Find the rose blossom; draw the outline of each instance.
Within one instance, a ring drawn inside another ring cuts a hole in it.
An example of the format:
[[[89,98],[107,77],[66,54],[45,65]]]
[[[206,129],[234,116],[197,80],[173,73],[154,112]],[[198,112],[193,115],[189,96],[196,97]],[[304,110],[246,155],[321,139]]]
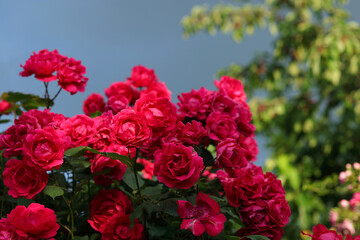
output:
[[[209,131],[209,138],[215,141],[225,140],[227,138],[238,139],[239,137],[239,133],[235,122],[230,116],[220,113],[216,112],[212,112],[209,116],[206,121],[206,127]]]
[[[57,76],[59,79],[58,83],[61,88],[71,93],[71,95],[75,94],[79,91],[80,92],[84,92],[87,84],[88,78],[84,76],[83,76],[86,72],[86,67],[82,65],[81,66],[81,61],[78,61],[73,58],[68,58],[60,65],[57,72]]]
[[[64,132],[60,130],[56,130],[51,127],[46,127],[43,129],[36,129],[26,136],[26,141],[23,150],[24,159],[29,166],[33,166],[47,171],[54,169],[59,169],[63,162],[64,153],[70,144],[70,138],[66,136]]]
[[[56,80],[57,78],[53,73],[58,70],[59,65],[67,58],[61,55],[60,55],[56,49],[50,52],[46,49],[42,49],[37,53],[33,52],[33,55],[26,61],[25,65],[20,65],[24,70],[20,72],[20,76],[27,77],[35,73],[35,78],[44,82],[48,82]]]
[[[141,171],[143,178],[147,179],[152,180],[152,179],[154,175],[154,163],[150,161],[143,158],[139,158],[138,160],[137,158],[137,163],[144,165],[144,169]]]
[[[196,236],[202,235],[205,231],[211,236],[217,236],[223,230],[226,219],[225,215],[220,212],[220,208],[218,203],[205,194],[200,191],[196,198],[196,202],[197,206],[192,205],[190,202],[183,200],[177,200],[176,202],[178,206],[177,211],[180,217],[183,219],[180,228],[190,230]]]
[[[242,84],[240,80],[228,76],[224,76],[222,77],[221,77],[220,81],[216,80],[214,81],[214,85],[220,90],[224,90],[233,100],[241,102],[246,102],[246,98],[247,98],[246,94],[244,90],[244,86]]]
[[[100,94],[94,93],[90,95],[89,95],[87,99],[84,101],[83,108],[84,113],[89,116],[93,113],[96,113],[97,111],[102,112],[104,112],[105,108],[105,104],[103,96]]]
[[[0,240],[12,240],[10,239],[19,240],[35,240],[34,238],[30,238],[27,233],[23,232],[22,231],[17,229],[10,223],[8,219],[4,218],[0,219]]]
[[[105,89],[105,93],[108,98],[113,97],[111,96],[123,95],[127,98],[130,104],[134,104],[135,102],[139,97],[139,93],[137,89],[131,84],[127,82],[114,82],[108,87],[110,88]]]
[[[203,87],[202,87],[198,90],[193,90],[189,93],[182,93],[182,94],[178,96],[179,102],[180,103],[177,103],[179,107],[179,111],[182,116],[192,118],[196,118],[199,120],[205,120],[206,118],[210,113],[210,109],[214,93],[214,92],[207,89]]]
[[[73,117],[69,118],[61,124],[61,128],[66,134],[68,136],[71,138],[71,147],[87,146],[88,144],[89,139],[91,139],[96,132],[94,120],[88,116],[81,114]]]
[[[238,168],[246,166],[248,162],[246,158],[246,150],[239,145],[234,139],[227,139],[225,140],[220,142],[216,148],[217,156],[217,164],[221,167],[229,168],[238,167]]]
[[[259,235],[267,237],[272,240],[281,240],[282,236],[284,233],[283,229],[281,227],[277,226],[272,226],[270,227],[252,228],[250,227],[242,228],[235,234],[240,237],[241,237],[253,235]],[[244,240],[248,240],[250,238],[244,238]]]
[[[60,225],[56,223],[56,216],[54,211],[48,208],[46,208],[42,205],[35,203],[31,203],[27,208],[24,206],[18,206],[7,215],[9,221],[15,228],[20,230],[26,233],[31,237],[38,239],[54,237],[57,233],[58,228],[59,229]]]
[[[325,226],[321,224],[317,224],[317,225],[313,227],[313,235],[307,234],[306,235],[303,231],[302,234],[304,235],[311,236],[313,240],[320,240],[324,239],[329,240],[343,240],[342,236],[335,231],[331,230],[328,230]],[[348,240],[348,238],[345,239]],[[350,239],[351,240],[351,236]]]
[[[108,221],[109,221],[110,217],[116,214],[126,215],[130,214],[133,210],[133,208],[129,199],[123,192],[119,190],[114,189],[112,190],[102,190],[98,192],[98,193],[90,204],[90,217],[88,220],[89,224],[97,231],[104,228]]]
[[[12,105],[8,102],[5,100],[1,100],[0,103],[0,115],[3,114],[8,114],[11,112],[7,112],[11,107]]]
[[[141,65],[140,65],[133,67],[131,77],[126,80],[130,82],[135,86],[138,87],[146,87],[148,86],[153,82],[157,81],[158,79],[154,72],[154,70]]]
[[[11,159],[5,164],[5,168],[3,173],[3,177],[4,185],[9,188],[8,194],[15,198],[24,197],[30,199],[40,192],[44,189],[48,181],[48,175],[45,171],[30,167],[23,161],[15,159]]]
[[[200,177],[200,173],[204,167],[202,158],[198,156],[192,147],[186,147],[181,144],[167,143],[169,144],[163,144],[163,148],[155,151],[154,156],[155,160],[154,173],[157,177],[160,182],[171,188],[177,187],[175,188],[187,189],[193,186]]]
[[[151,135],[151,130],[148,125],[145,117],[143,114],[135,112],[131,110],[125,109],[120,112],[114,116],[113,121],[113,127],[112,136],[118,144],[123,145],[127,147],[138,147],[149,139]]]
[[[140,91],[140,97],[143,95],[151,93],[151,92],[155,93],[156,97],[164,97],[169,99],[170,101],[171,99],[171,92],[167,87],[165,83],[157,81],[154,81],[146,88]]]
[[[130,220],[129,215],[116,214],[112,216],[111,216],[108,221],[106,225],[103,225],[103,228],[99,231],[102,232],[102,240],[139,240],[143,237],[143,233],[144,229],[142,225],[142,224],[139,223],[139,218],[135,219],[135,223],[131,229],[130,228],[131,223]]]
[[[129,103],[129,100],[124,95],[120,94],[119,95],[115,95],[110,97],[107,102],[107,109],[111,110],[114,113],[112,114],[116,114],[127,107]]]

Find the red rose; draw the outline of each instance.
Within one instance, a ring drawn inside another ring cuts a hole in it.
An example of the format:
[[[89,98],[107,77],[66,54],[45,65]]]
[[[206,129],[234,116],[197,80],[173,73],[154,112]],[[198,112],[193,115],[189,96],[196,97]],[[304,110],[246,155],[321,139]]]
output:
[[[205,120],[206,118],[210,113],[211,109],[210,109],[214,94],[214,92],[204,88],[205,87],[202,87],[198,90],[193,90],[189,93],[182,93],[182,94],[178,96],[179,101],[178,105],[180,114],[185,117],[196,118],[199,120]]]
[[[236,233],[237,236],[242,237],[254,235],[259,235],[267,237],[272,240],[281,240],[281,238],[284,233],[283,229],[281,227],[275,226],[270,226],[272,227],[251,228],[252,227],[242,228]],[[249,240],[249,238],[245,238],[243,239]]]
[[[48,174],[44,171],[33,168],[26,165],[24,161],[19,160],[15,159],[11,159],[5,164],[5,168],[3,173],[3,177],[4,185],[9,188],[8,194],[15,198],[24,197],[30,199],[40,192],[44,189],[48,181]]]
[[[165,83],[157,81],[155,81],[153,82],[140,92],[140,97],[146,94],[153,93],[151,92],[155,93],[156,97],[164,97],[169,99],[170,101],[171,99],[171,92],[167,87]]]
[[[125,96],[128,100],[130,104],[134,104],[135,102],[139,97],[139,93],[137,89],[131,84],[127,82],[115,82],[108,87],[110,88],[105,89],[105,93],[108,98],[109,98],[113,96],[121,95]]]
[[[209,116],[206,121],[206,127],[209,131],[209,138],[215,141],[225,140],[227,138],[238,139],[240,135],[237,129],[237,126],[234,120],[229,116],[221,113],[216,112],[212,112]]]
[[[313,235],[307,234],[306,235],[303,231],[302,234],[304,235],[311,236],[312,238],[312,240],[343,240],[342,236],[336,232],[337,231],[327,229],[324,225],[320,224],[317,224],[317,225],[313,227]],[[348,237],[345,239],[348,240]],[[351,240],[351,238],[349,239]]]
[[[138,87],[146,87],[150,85],[152,83],[156,81],[158,81],[158,79],[154,72],[154,70],[152,69],[147,68],[141,65],[139,65],[134,67],[133,67],[131,75],[131,77],[126,79],[130,82],[135,86]]]
[[[214,81],[214,85],[220,90],[224,90],[233,100],[241,102],[246,102],[246,98],[247,98],[246,94],[244,90],[244,86],[242,84],[240,80],[226,76],[222,76],[224,77],[221,77],[220,81],[216,80]]]
[[[257,159],[257,155],[259,152],[257,143],[254,135],[247,137],[241,140],[240,143],[243,148],[246,149],[246,157],[248,161],[256,161]]]
[[[101,171],[107,168],[111,168],[111,171],[105,175],[105,174],[94,176],[95,183],[99,185],[108,186],[114,181],[112,179],[119,181],[122,180],[123,176],[126,172],[127,166],[118,160],[115,160],[101,155],[97,155],[93,161],[91,161],[91,171],[92,173],[96,173]],[[128,149],[124,146],[119,145],[115,144],[113,144],[108,147],[102,150],[102,151],[107,152],[113,152],[118,153],[118,154],[127,156],[128,154]]]
[[[136,101],[135,106],[135,111],[142,113],[145,117],[148,124],[150,126],[155,130],[155,129],[159,131],[164,131],[164,129],[170,130],[170,129],[174,128],[177,120],[176,107],[173,103],[170,102],[168,98],[156,98],[155,93],[151,93],[147,95],[144,95]]]
[[[3,114],[7,114],[11,113],[7,111],[11,108],[12,105],[8,102],[5,100],[1,100],[0,103],[0,115]]]
[[[113,123],[113,128],[112,135],[117,143],[124,146],[129,147],[138,147],[149,139],[151,135],[151,130],[148,125],[145,117],[143,114],[135,112],[131,110],[125,109],[120,112],[114,116]]]
[[[94,93],[90,95],[89,95],[87,99],[84,102],[83,106],[83,110],[86,115],[90,116],[90,114],[95,113],[98,111],[100,112],[104,112],[105,108],[105,104],[103,96],[100,94]]]
[[[119,190],[114,189],[112,190],[102,190],[98,192],[98,193],[90,204],[90,217],[88,220],[89,224],[97,231],[104,228],[111,216],[117,214],[126,215],[130,214],[133,210],[133,208],[129,199],[123,192]]]
[[[227,139],[225,140],[220,142],[216,148],[217,156],[217,163],[219,167],[230,168],[236,167],[240,168],[246,166],[248,162],[246,158],[246,149],[242,148],[241,145],[237,144],[237,141],[233,139]]]
[[[115,139],[113,138],[111,133],[112,131],[113,114],[109,111],[104,113],[100,116],[98,116],[93,119],[94,123],[94,132],[95,132],[92,136],[88,141],[89,145],[94,148],[100,151],[105,148],[109,146],[115,142]]]
[[[70,144],[70,138],[66,136],[64,132],[60,130],[56,130],[51,127],[46,127],[43,129],[36,129],[26,136],[26,141],[23,150],[24,159],[28,165],[42,169],[47,171],[54,169],[59,169],[63,162],[64,153]]]
[[[64,56],[60,55],[56,49],[50,52],[46,49],[43,50],[41,50],[37,53],[34,52],[32,56],[26,61],[25,65],[20,65],[24,70],[20,72],[20,76],[27,77],[35,73],[35,78],[42,81],[47,82],[53,81],[57,79],[57,78],[53,73],[58,70],[59,65],[67,58]]]
[[[223,230],[226,219],[225,215],[220,213],[220,208],[218,203],[207,195],[201,192],[199,192],[196,198],[196,202],[197,206],[192,205],[190,202],[183,200],[177,200],[177,204],[178,206],[177,211],[180,217],[183,219],[181,225],[181,229],[186,229],[191,231],[196,236],[202,235],[205,231],[211,236],[217,236]]]
[[[80,114],[82,115],[77,115],[73,117],[69,118],[61,124],[61,128],[66,134],[68,136],[71,138],[71,147],[86,146],[88,145],[88,142],[93,136],[96,133],[95,124],[94,120],[88,116],[84,115]]]
[[[78,92],[78,91],[83,92],[85,91],[85,88],[87,84],[88,78],[84,76],[83,76],[86,72],[86,67],[82,65],[81,66],[81,61],[78,61],[73,58],[68,58],[60,65],[57,72],[57,76],[59,79],[58,83],[60,87],[66,91],[70,92],[71,94],[72,95]]]
[[[184,145],[178,144],[168,143],[170,144],[163,144],[163,148],[155,151],[154,156],[155,160],[154,173],[157,177],[159,181],[163,183],[167,186],[171,188],[176,188],[187,189],[193,186],[200,177],[200,173],[204,167],[202,158],[198,156],[192,147],[185,147]]]
[[[113,114],[116,114],[127,107],[129,104],[129,99],[123,95],[121,94],[117,95],[115,95],[110,97],[107,102],[107,109],[111,110]]]
[[[27,208],[24,206],[18,206],[7,215],[9,221],[15,228],[20,230],[26,233],[31,237],[38,239],[49,238],[54,237],[57,233],[58,228],[59,229],[60,225],[56,223],[56,216],[54,211],[42,205],[36,203],[32,203]]]
[[[8,219],[5,218],[1,218],[3,219],[0,219],[0,240],[12,240],[10,239],[19,240],[36,240],[33,238],[29,237],[27,233],[23,232],[22,231],[17,229],[10,223]]]
[[[143,228],[142,224],[139,223],[139,219],[135,219],[135,223],[132,228],[131,230],[130,227],[131,223],[130,220],[129,215],[126,215],[116,214],[112,216],[111,216],[106,225],[104,225],[104,229],[102,229],[102,240],[138,240],[142,239],[143,233],[144,228]]]

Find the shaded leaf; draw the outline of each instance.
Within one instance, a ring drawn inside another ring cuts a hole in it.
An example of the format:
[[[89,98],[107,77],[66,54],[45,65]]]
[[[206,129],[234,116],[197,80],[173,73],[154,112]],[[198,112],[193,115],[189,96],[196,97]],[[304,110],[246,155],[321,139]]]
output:
[[[49,196],[55,200],[56,197],[61,196],[65,193],[64,192],[62,188],[58,186],[50,185],[48,185],[48,187],[47,185],[43,191],[44,193],[45,194]]]
[[[135,177],[133,171],[128,168],[124,175],[122,180],[123,180],[125,184],[126,184],[131,188],[135,190],[137,189],[137,187]],[[141,178],[139,174],[137,174],[138,178],[139,185],[140,189],[144,184],[145,183],[143,179]]]

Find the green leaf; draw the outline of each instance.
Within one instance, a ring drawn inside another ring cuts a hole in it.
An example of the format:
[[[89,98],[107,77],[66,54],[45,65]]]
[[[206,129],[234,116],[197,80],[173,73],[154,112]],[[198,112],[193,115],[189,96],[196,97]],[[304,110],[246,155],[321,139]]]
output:
[[[90,167],[91,163],[88,161],[80,159],[73,159],[69,161],[70,165],[77,168],[86,168]]]
[[[49,196],[55,200],[56,197],[61,196],[65,193],[64,192],[62,188],[58,186],[51,185],[47,185],[49,186],[46,186],[44,190],[43,189],[44,193],[45,194]]]
[[[131,168],[132,166],[132,162],[129,158],[129,157],[115,153],[109,152],[100,152],[92,148],[85,146],[79,146],[81,147],[77,147],[66,150],[64,154],[65,156],[70,157],[81,156],[84,152],[89,151],[93,153],[102,155],[103,156],[108,157],[115,160],[118,160],[126,165]]]
[[[176,201],[179,199],[174,198],[170,198],[165,200],[161,202],[160,203],[160,211],[162,211],[172,216],[179,216],[176,210],[178,206],[176,203]]]
[[[0,125],[2,123],[6,123],[10,121],[9,119],[3,119],[1,120],[0,121]]]
[[[125,184],[126,184],[131,188],[134,190],[138,189],[137,188],[136,182],[134,174],[132,170],[128,168],[124,175],[122,180],[123,180]],[[144,184],[145,183],[143,179],[137,174],[138,178],[139,185],[140,189]]]
[[[241,237],[235,236],[226,236],[226,240],[237,240],[241,239]]]
[[[87,240],[90,238],[87,236],[74,236],[74,240]]]
[[[159,184],[155,186],[150,186],[145,188],[142,190],[142,194],[147,196],[151,198],[153,198],[161,194],[163,186],[162,184]]]

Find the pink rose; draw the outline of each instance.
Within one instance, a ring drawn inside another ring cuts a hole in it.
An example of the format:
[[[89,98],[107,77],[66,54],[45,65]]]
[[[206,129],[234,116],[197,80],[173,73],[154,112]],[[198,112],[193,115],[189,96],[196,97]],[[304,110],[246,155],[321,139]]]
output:
[[[156,97],[164,97],[169,99],[170,101],[171,99],[171,92],[167,87],[165,83],[157,81],[155,81],[153,82],[140,92],[140,97],[143,95],[151,93],[155,93]]]
[[[92,121],[94,122],[94,133],[90,139],[88,141],[89,145],[94,148],[100,151],[105,148],[109,146],[115,142],[115,139],[113,138],[111,133],[112,131],[113,114],[109,111],[104,113],[100,116],[95,117]]]
[[[151,135],[151,130],[148,125],[145,117],[143,114],[135,112],[131,110],[125,109],[120,112],[114,116],[113,123],[113,128],[112,135],[115,140],[118,144],[123,145],[127,147],[138,147],[149,139]]]
[[[20,230],[26,233],[31,237],[38,239],[54,237],[57,233],[58,228],[59,229],[60,225],[56,223],[56,216],[54,211],[42,205],[36,203],[32,203],[27,208],[24,206],[18,206],[7,215],[9,221],[15,228]]]
[[[246,158],[246,149],[242,148],[241,145],[238,144],[236,140],[232,139],[227,139],[225,140],[220,142],[216,148],[217,156],[217,163],[220,167],[229,168],[238,167],[238,168],[246,166],[248,162]]]
[[[211,110],[210,108],[213,100],[214,92],[211,91],[202,87],[198,90],[193,90],[189,93],[182,93],[182,94],[178,96],[179,102],[178,104],[180,113],[183,117],[196,118],[199,120],[205,120],[208,115],[210,114]]]
[[[225,76],[221,77],[220,81],[216,80],[214,81],[214,85],[220,90],[222,90],[226,92],[233,100],[241,102],[246,102],[246,98],[247,98],[246,94],[244,90],[244,86],[242,84],[240,80],[228,76]]]
[[[138,87],[146,87],[150,85],[152,83],[156,81],[158,81],[158,79],[154,72],[154,70],[152,69],[147,68],[141,65],[139,65],[134,67],[133,67],[131,75],[131,77],[126,79],[130,82],[135,86]]]
[[[57,76],[59,79],[58,83],[61,88],[71,93],[71,95],[75,94],[79,91],[80,92],[84,92],[87,84],[88,78],[83,75],[86,74],[86,67],[82,65],[81,66],[81,61],[78,61],[73,58],[68,58],[60,65],[57,72]]]
[[[200,177],[200,173],[204,167],[202,158],[198,156],[192,147],[185,147],[184,145],[178,144],[168,143],[170,144],[163,144],[163,148],[155,151],[154,156],[155,160],[154,173],[157,177],[160,182],[171,188],[176,188],[187,189],[193,186]]]
[[[199,192],[196,198],[196,202],[197,206],[192,205],[190,202],[183,200],[177,200],[176,202],[178,206],[177,211],[180,217],[183,219],[180,228],[190,230],[196,236],[201,236],[205,231],[211,236],[218,236],[223,229],[226,219],[225,215],[220,213],[220,208],[218,203],[207,195],[201,192]]]
[[[45,171],[30,167],[23,161],[15,159],[11,159],[5,164],[5,168],[3,173],[3,177],[4,185],[9,188],[8,194],[15,198],[24,197],[30,199],[40,192],[44,189],[48,181],[48,175]]]
[[[97,111],[102,112],[104,112],[105,108],[105,104],[103,96],[100,94],[94,93],[90,95],[89,95],[87,99],[84,101],[83,108],[84,113],[89,116],[93,113],[96,113]]]
[[[11,108],[12,105],[8,102],[5,100],[1,100],[0,103],[0,115],[3,114],[7,114],[11,113],[7,111]]]
[[[105,93],[108,98],[113,97],[111,96],[123,95],[127,98],[130,104],[134,104],[135,102],[139,97],[139,93],[137,89],[131,84],[127,82],[115,82],[110,85],[109,88],[105,89]]]
[[[142,224],[139,223],[139,219],[135,219],[135,223],[131,229],[130,228],[131,224],[130,220],[129,215],[116,214],[112,216],[111,216],[106,224],[102,230],[101,228],[102,236],[102,240],[139,240],[142,238],[144,229],[142,225]]]
[[[98,192],[98,193],[90,204],[90,217],[88,220],[89,224],[97,231],[100,231],[100,229],[104,229],[110,218],[110,217],[116,215],[114,214],[128,215],[134,210],[129,199],[123,192],[119,190],[114,189],[112,190],[102,190]]]
[[[46,127],[43,129],[36,129],[26,136],[26,141],[23,150],[24,159],[29,166],[36,167],[42,169],[46,171],[54,169],[59,169],[63,162],[63,158],[65,150],[69,147],[70,143],[70,138],[66,136],[64,132],[60,130],[56,130],[51,127]]]
[[[80,114],[82,115],[77,115],[73,117],[69,118],[61,124],[61,128],[66,134],[68,136],[71,138],[71,147],[87,146],[89,141],[93,136],[96,133],[95,124],[94,120],[88,116],[84,115]]]
[[[206,121],[206,128],[210,131],[209,136],[211,140],[218,141],[224,140],[227,138],[238,139],[240,135],[237,129],[237,126],[234,120],[229,116],[221,113],[216,112],[212,112],[209,116]]]
[[[67,58],[64,56],[60,55],[56,49],[50,52],[46,49],[41,50],[37,53],[34,52],[32,56],[26,61],[25,65],[20,65],[24,70],[20,72],[20,76],[27,77],[35,73],[35,78],[44,82],[48,82],[56,80],[57,78],[53,73],[58,70],[59,65]]]
[[[343,240],[342,236],[336,232],[332,230],[328,230],[325,226],[321,224],[317,224],[317,225],[313,227],[313,235],[307,234],[306,235],[303,231],[302,234],[304,235],[311,236],[312,238],[312,240]],[[348,240],[348,238],[345,239]],[[351,238],[349,239],[351,240]]]
[[[177,120],[176,107],[173,103],[170,102],[168,98],[156,98],[155,92],[150,94],[144,95],[136,101],[135,106],[135,111],[142,113],[145,117],[148,124],[150,126],[155,130],[156,129],[162,131],[165,129],[169,130],[174,128]]]
[[[107,102],[107,109],[111,110],[113,114],[116,114],[127,107],[129,104],[129,99],[123,95],[121,94],[117,95],[114,95],[109,98]]]

